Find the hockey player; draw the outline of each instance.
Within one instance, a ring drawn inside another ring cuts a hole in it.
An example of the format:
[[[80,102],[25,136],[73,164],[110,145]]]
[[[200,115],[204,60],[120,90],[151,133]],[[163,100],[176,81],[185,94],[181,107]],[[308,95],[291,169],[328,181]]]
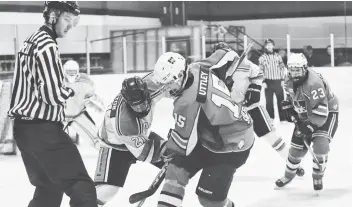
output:
[[[185,59],[177,53],[167,52],[158,59],[154,71],[155,81],[165,90],[175,97],[173,114],[175,119],[175,128],[170,130],[168,135],[167,152],[172,152],[174,155],[168,166],[164,185],[158,203],[158,207],[181,206],[185,188],[189,181],[199,170],[203,169],[197,188],[196,193],[202,206],[227,207],[234,206],[233,202],[227,198],[228,193],[235,171],[245,163],[248,157],[254,141],[254,134],[251,120],[240,104],[234,104],[230,96],[230,92],[222,81],[208,68],[199,63],[193,63],[187,67]]]
[[[304,55],[292,53],[288,59],[288,68],[289,76],[286,82],[286,88],[290,100],[282,102],[282,108],[285,109],[287,120],[296,122],[296,127],[293,133],[291,146],[290,148],[284,177],[276,181],[277,187],[283,187],[295,178],[295,172],[301,161],[308,151],[304,142],[307,142],[310,147],[311,142],[315,158],[319,163],[313,162],[313,186],[314,190],[319,191],[323,189],[323,184],[322,180],[326,166],[329,150],[330,152],[330,143],[336,131],[338,124],[338,100],[331,90],[329,85],[325,79],[319,74],[308,68],[306,59]]]
[[[77,62],[72,60],[68,60],[63,66],[64,70],[65,78],[64,84],[68,87],[72,88],[75,92],[74,96],[68,99],[65,108],[66,120],[66,124],[65,128],[68,129],[69,128],[74,130],[80,137],[89,138],[89,142],[92,146],[97,147],[98,140],[96,135],[98,130],[94,121],[87,111],[87,108],[92,108],[98,113],[104,112],[104,105],[102,101],[99,97],[95,92],[94,84],[87,74],[79,73],[79,66]]]
[[[289,148],[283,139],[278,134],[264,106],[260,105],[261,90],[261,86],[263,79],[263,74],[261,69],[253,63],[245,58],[234,72],[234,68],[231,68],[233,62],[239,60],[238,54],[229,46],[225,43],[222,42],[215,45],[213,53],[209,58],[199,61],[198,63],[213,70],[216,75],[227,84],[227,86],[231,92],[232,99],[239,104],[244,103],[245,108],[253,120],[254,130],[257,136],[267,142],[272,148],[278,152],[281,157],[286,161],[289,149]],[[298,167],[297,175],[304,176],[304,169]]]
[[[99,153],[99,157],[94,180],[96,184],[99,205],[103,205],[109,201],[124,185],[130,166],[137,161],[149,162],[158,167],[162,167],[164,163],[161,159],[161,152],[164,148],[166,141],[162,139],[159,135],[150,130],[152,121],[155,103],[165,95],[156,89],[156,85],[149,79],[152,75],[150,72],[143,80],[139,77],[126,78],[123,82],[121,91],[108,108],[104,116],[104,121],[98,135],[102,146]]]

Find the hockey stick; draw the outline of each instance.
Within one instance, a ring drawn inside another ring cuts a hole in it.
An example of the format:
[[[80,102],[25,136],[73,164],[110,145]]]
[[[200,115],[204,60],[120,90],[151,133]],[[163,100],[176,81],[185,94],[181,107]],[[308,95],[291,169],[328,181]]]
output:
[[[312,149],[309,145],[305,138],[306,138],[304,134],[302,134],[303,138],[303,140],[304,144],[312,156],[315,162],[318,166],[320,171],[322,171],[322,169],[321,165],[320,165],[318,160]],[[295,125],[298,126],[298,122],[296,118],[293,116],[291,116],[291,118]],[[300,132],[299,130],[298,132]]]
[[[237,61],[233,61],[233,62],[229,68],[235,71],[227,71],[226,75],[226,76],[230,77],[232,77],[238,68],[241,63],[242,63],[244,59],[247,55],[252,47],[254,43],[254,42],[250,41],[252,42],[249,42],[247,46]],[[227,75],[227,74],[231,73],[230,76]]]
[[[153,195],[158,189],[164,178],[166,174],[167,168],[169,163],[167,161],[162,167],[161,169],[152,183],[148,189],[149,190],[147,190],[133,194],[129,197],[129,202],[132,204],[138,202],[139,202],[138,207],[141,207],[147,198]]]

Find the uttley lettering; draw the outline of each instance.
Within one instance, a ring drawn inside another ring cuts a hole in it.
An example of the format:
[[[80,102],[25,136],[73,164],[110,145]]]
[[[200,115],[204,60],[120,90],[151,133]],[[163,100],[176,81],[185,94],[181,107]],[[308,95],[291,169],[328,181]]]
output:
[[[199,93],[201,95],[206,95],[207,93],[208,77],[209,74],[202,71],[201,72],[200,78]]]

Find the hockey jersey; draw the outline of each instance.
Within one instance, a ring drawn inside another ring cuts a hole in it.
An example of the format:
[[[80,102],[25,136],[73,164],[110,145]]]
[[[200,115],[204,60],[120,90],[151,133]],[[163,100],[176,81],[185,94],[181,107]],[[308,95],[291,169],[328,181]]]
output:
[[[133,112],[132,110],[124,100],[120,93],[114,100],[112,104],[108,106],[108,109],[105,114],[103,124],[98,133],[99,137],[104,144],[115,149],[125,151],[130,151],[138,160],[148,162],[154,162],[159,160],[160,156],[161,147],[164,141],[150,137],[151,131],[151,127],[155,105],[160,99],[164,97],[164,93],[162,93],[158,90],[158,86],[151,80],[153,74],[151,73],[146,76],[143,79],[147,84],[149,90],[151,91],[152,103],[151,109],[148,115],[142,118],[138,118]]]
[[[206,66],[197,62],[189,65],[189,78],[186,84],[186,88],[183,92],[174,102],[174,109],[173,113],[175,121],[175,128],[170,130],[168,140],[167,147],[181,155],[189,155],[199,140],[203,146],[213,152],[220,153],[242,151],[250,148],[254,141],[252,122],[250,118],[244,109],[241,104],[237,104],[232,101],[230,92],[223,82]]]
[[[251,83],[261,85],[263,80],[263,73],[261,69],[256,65],[250,61],[245,58],[239,65],[239,66],[235,71],[235,68],[231,68],[233,62],[239,61],[239,56],[235,51],[223,49],[219,49],[214,52],[211,56],[203,60],[197,61],[202,67],[209,68],[214,71],[214,74],[219,78],[225,82],[228,76],[233,80],[233,84],[231,87],[231,94],[232,100],[238,103],[242,103],[244,100],[246,91]]]
[[[305,108],[308,114],[308,119],[318,127],[322,126],[326,121],[329,112],[337,112],[339,109],[339,103],[337,98],[332,91],[327,81],[318,73],[311,69],[308,69],[308,73],[307,78],[302,84],[298,86],[294,85],[292,81],[287,78],[285,88],[286,92],[289,96],[290,100],[293,104],[295,110],[297,105]]]
[[[95,94],[95,89],[93,81],[91,80],[87,74],[81,73],[79,77],[75,82],[71,83],[65,82],[66,87],[72,88],[74,90],[75,94],[74,96],[69,98],[66,103],[65,110],[65,114],[67,119],[70,119],[78,115],[85,110],[86,107],[92,107],[99,111],[100,111],[104,110],[104,106],[102,102],[99,97]]]

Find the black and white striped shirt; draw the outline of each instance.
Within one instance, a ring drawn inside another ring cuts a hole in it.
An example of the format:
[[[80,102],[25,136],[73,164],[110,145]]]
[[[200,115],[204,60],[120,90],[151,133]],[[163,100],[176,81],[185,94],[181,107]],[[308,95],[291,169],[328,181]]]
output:
[[[262,70],[263,68],[264,78],[264,79],[275,80],[284,80],[284,79],[286,75],[286,70],[283,62],[281,56],[277,53],[264,53],[259,59],[259,65]]]
[[[73,90],[63,87],[63,70],[55,35],[52,30],[46,26],[42,26],[39,30],[26,39],[17,54],[13,82],[13,90],[11,100],[10,110],[8,112],[9,117],[21,116],[22,117],[39,119],[51,121],[63,121],[65,117],[64,110],[64,105],[67,99],[74,94]]]

